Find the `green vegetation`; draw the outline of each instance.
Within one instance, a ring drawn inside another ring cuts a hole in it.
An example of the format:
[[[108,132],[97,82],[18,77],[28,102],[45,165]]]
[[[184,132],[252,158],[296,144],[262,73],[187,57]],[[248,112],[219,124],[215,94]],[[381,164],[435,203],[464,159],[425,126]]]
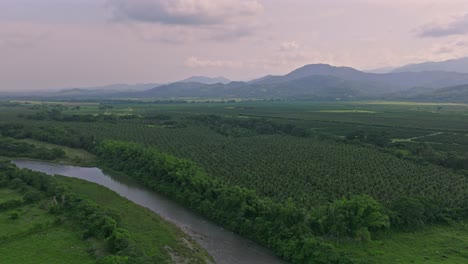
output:
[[[19,263],[30,264],[45,263],[43,264],[55,263],[88,264],[95,263],[94,259],[87,253],[88,243],[81,240],[78,233],[62,227],[54,227],[52,228],[47,228],[36,231],[29,235],[23,237],[22,235],[10,242],[3,243],[0,247],[0,253],[2,257],[2,263]],[[21,226],[16,225],[8,228],[16,229],[21,228]],[[13,222],[10,218],[8,221]]]
[[[435,264],[441,263],[462,264],[467,263],[468,255],[468,249],[465,247],[468,243],[468,229],[466,225],[460,225],[456,224],[451,226],[432,226],[430,228],[416,232],[406,233],[399,232],[397,233],[393,232],[381,238],[363,243],[359,243],[352,241],[338,243],[336,246],[342,253],[352,256],[356,263],[380,264],[428,263]]]
[[[27,119],[45,109],[26,105],[7,106],[13,110],[5,114],[0,125],[0,133],[4,136],[31,142],[45,142],[85,149],[96,155],[95,160],[138,180],[149,187],[174,199],[223,225],[272,249],[279,255],[295,263],[389,263],[397,258],[401,263],[443,260],[447,263],[455,263],[467,258],[466,248],[460,247],[468,235],[463,225],[468,213],[468,182],[467,105],[395,102],[345,102],[341,103],[281,102],[177,103],[123,102],[117,103],[107,102],[100,105],[83,106],[79,109],[61,109],[59,118],[52,118],[50,110],[61,107],[47,106],[49,118],[41,119]],[[71,188],[89,196],[95,191],[76,184],[70,184]],[[409,245],[411,236],[415,245],[402,252],[402,258],[395,257],[401,245]],[[439,243],[452,239],[453,252],[443,250]],[[424,255],[413,253],[426,245],[428,252]],[[139,233],[128,224],[123,226],[127,231]],[[424,244],[426,239],[439,242]],[[131,119],[124,113],[131,109]],[[436,241],[437,232],[444,236]],[[119,117],[105,119],[102,115]],[[97,117],[90,122],[89,116]],[[111,205],[117,211],[118,205]]]
[[[321,110],[318,112],[327,113],[364,113],[371,114],[376,113],[378,112],[366,110],[360,110],[354,109],[356,110]]]
[[[56,159],[55,161],[64,164],[76,164],[86,166],[93,166],[97,163],[96,157],[92,154],[82,149],[72,148],[64,146],[43,142],[37,140],[31,139],[22,139],[20,141],[32,144],[39,148],[52,149],[61,149],[65,153],[64,157]]]
[[[7,162],[0,162],[0,189],[2,194],[6,194],[0,203],[0,251],[3,263],[73,263],[171,263],[174,256],[191,263],[205,263],[209,258],[205,252],[177,228],[169,224],[149,211],[136,205],[108,190],[91,183],[84,183],[79,181],[52,177],[41,173],[18,169]],[[80,192],[84,186],[86,193]],[[131,216],[124,215],[132,212]]]
[[[11,200],[17,200],[22,198],[22,197],[17,191],[7,188],[1,188],[0,191],[0,203],[2,203]]]
[[[49,160],[53,160],[64,157],[65,153],[62,149],[58,148],[45,148],[39,147],[39,148],[32,144],[29,144],[25,142],[19,142],[11,139],[0,137],[0,156],[15,157],[24,157],[38,159]]]

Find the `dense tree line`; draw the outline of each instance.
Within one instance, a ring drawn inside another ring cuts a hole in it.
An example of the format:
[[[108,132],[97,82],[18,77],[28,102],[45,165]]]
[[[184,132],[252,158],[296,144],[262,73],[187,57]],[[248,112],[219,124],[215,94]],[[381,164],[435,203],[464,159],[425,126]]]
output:
[[[140,116],[132,114],[128,114],[120,115],[107,113],[93,114],[65,114],[58,108],[54,107],[54,108],[40,111],[32,115],[25,116],[26,119],[37,120],[51,120],[61,122],[115,122],[121,120],[128,120],[139,119]]]
[[[15,157],[25,157],[37,159],[49,160],[53,160],[65,157],[65,153],[62,149],[56,148],[51,148],[51,149],[40,147],[36,147],[35,145],[24,142],[20,142],[12,139],[6,138],[0,136],[0,156]]]
[[[76,132],[68,128],[60,126],[44,126],[32,127],[17,123],[7,123],[3,124],[0,124],[0,135],[5,137],[9,137],[17,139],[22,139],[29,138],[37,140],[56,144],[66,146],[85,149],[89,150],[93,148],[96,141],[94,136],[84,136],[80,135]]]
[[[260,135],[267,134],[283,134],[301,137],[305,137],[310,135],[309,131],[302,127],[291,124],[283,124],[270,121],[265,119],[253,118],[231,118],[214,115],[204,115],[200,116],[194,116],[190,118],[209,127],[215,131],[223,135],[237,137],[254,135],[258,134]]]
[[[445,151],[437,150],[427,143],[415,141],[407,142],[402,141],[393,143],[387,133],[383,132],[379,134],[365,132],[364,130],[358,130],[348,134],[346,137],[347,143],[360,143],[371,144],[382,148],[387,152],[397,155],[398,157],[410,160],[420,164],[429,163],[456,170],[465,170],[468,175],[468,155],[459,153],[454,151]]]

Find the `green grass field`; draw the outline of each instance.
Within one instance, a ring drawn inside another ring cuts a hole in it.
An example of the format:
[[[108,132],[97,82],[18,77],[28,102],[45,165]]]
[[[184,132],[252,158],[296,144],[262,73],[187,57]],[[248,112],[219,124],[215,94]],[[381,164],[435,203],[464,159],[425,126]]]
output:
[[[0,188],[0,203],[3,202],[10,200],[17,199],[21,199],[22,197],[19,193],[13,190],[6,188]]]
[[[89,244],[81,240],[79,233],[71,231],[62,227],[49,228],[27,236],[17,238],[10,242],[3,243],[0,246],[1,263],[8,264],[60,264],[64,263],[77,264],[88,264],[95,263],[94,258],[90,256],[87,251]]]
[[[423,263],[432,264],[442,263],[453,264],[465,264],[468,260],[468,226],[459,224],[455,224],[452,226],[433,226],[428,229],[420,231],[408,233],[392,233],[377,240],[366,242],[358,242],[356,241],[337,244],[338,249],[350,255],[356,260],[362,263],[389,264]]]
[[[90,243],[81,239],[81,232],[73,227],[61,225],[58,226],[53,224],[56,218],[45,209],[41,209],[41,205],[46,201],[42,200],[32,204],[24,205],[18,208],[0,212],[0,249],[1,263],[8,264],[29,264],[70,263],[74,264],[85,263],[95,263],[94,258],[86,251],[90,247]],[[18,199],[23,196],[13,190],[7,189],[1,189],[0,193],[2,200]],[[12,219],[11,215],[15,213],[19,214],[17,219]]]

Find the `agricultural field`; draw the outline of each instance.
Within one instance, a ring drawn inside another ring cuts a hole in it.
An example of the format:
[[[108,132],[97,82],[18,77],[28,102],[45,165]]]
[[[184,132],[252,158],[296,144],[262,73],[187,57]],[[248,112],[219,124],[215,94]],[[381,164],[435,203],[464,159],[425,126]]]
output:
[[[347,195],[365,193],[373,196],[386,203],[398,194],[430,195],[442,199],[446,192],[454,201],[447,197],[446,202],[464,202],[466,178],[443,168],[431,165],[420,166],[410,161],[402,160],[374,147],[338,142],[332,138],[320,139],[320,135],[341,138],[354,131],[361,130],[374,134],[385,133],[393,140],[405,140],[409,142],[421,142],[460,153],[467,144],[468,122],[468,105],[453,104],[360,102],[328,103],[298,102],[241,102],[237,103],[140,104],[126,104],[103,107],[84,104],[80,110],[64,110],[65,114],[71,111],[84,115],[100,113],[120,114],[130,109],[137,115],[157,117],[154,119],[124,119],[117,122],[52,122],[56,125],[67,127],[86,136],[92,136],[99,140],[108,139],[131,141],[154,147],[164,152],[195,161],[209,174],[233,184],[255,189],[261,194],[283,200],[291,197],[305,206],[309,207]],[[190,118],[211,114],[245,120],[263,118],[281,124],[293,124],[307,129],[313,136],[304,138],[287,135],[253,135],[234,137],[221,134],[208,125],[194,121]],[[35,126],[47,126],[52,121],[34,120],[24,120],[16,117],[16,121]],[[14,113],[31,111],[27,105],[21,105],[6,113],[7,117]],[[165,125],[168,121],[179,125],[171,126]],[[455,143],[458,148],[452,148]]]
[[[16,134],[25,134],[17,140],[34,144],[39,147],[54,147],[43,141],[76,147],[65,151],[67,156],[82,155],[75,148],[83,147],[93,152],[93,144],[108,140],[137,143],[141,146],[193,162],[211,179],[224,186],[237,186],[251,190],[260,197],[270,199],[275,203],[283,204],[291,202],[315,218],[317,208],[358,195],[368,195],[383,205],[394,228],[408,229],[402,225],[429,226],[445,217],[457,222],[461,220],[468,201],[468,104],[387,102],[307,102],[303,101],[257,102],[238,101],[227,103],[216,102],[160,103],[107,102],[97,105],[26,104],[22,103],[0,106],[0,125],[19,124],[22,129],[2,128],[4,136],[12,137]],[[367,251],[343,242],[336,245],[337,251],[366,263],[389,263],[394,255],[379,253],[394,250],[407,233],[392,230],[395,234],[386,236],[379,245],[378,232],[372,235],[375,239],[366,245]],[[462,263],[467,256],[459,243],[453,246],[463,253],[430,254],[412,257],[418,246],[425,247],[424,239],[435,239],[438,233],[448,233],[449,240],[460,235],[459,241],[466,241],[466,228],[460,227],[440,227],[421,235],[419,243],[402,255],[400,263],[415,262],[435,263],[443,257],[445,263]],[[402,213],[402,203],[411,206],[434,210],[434,216],[412,223],[395,216]],[[85,156],[81,159],[95,162],[101,157]],[[447,240],[437,240],[438,246]],[[370,259],[381,259],[375,262]]]

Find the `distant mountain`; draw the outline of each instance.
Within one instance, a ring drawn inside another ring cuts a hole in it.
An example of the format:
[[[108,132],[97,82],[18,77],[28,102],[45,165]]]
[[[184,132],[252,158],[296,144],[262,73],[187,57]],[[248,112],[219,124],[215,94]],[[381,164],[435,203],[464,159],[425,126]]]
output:
[[[395,70],[395,67],[380,67],[382,68],[378,68],[369,70],[364,70],[364,72],[371,73],[375,73],[380,74],[393,72],[391,71]]]
[[[202,83],[205,84],[214,84],[219,83],[226,84],[230,82],[232,81],[228,79],[220,76],[221,77],[214,77],[214,78],[202,76],[193,76],[178,82]]]
[[[310,64],[297,69],[283,76],[269,76],[257,80],[253,83],[260,84],[272,84],[283,83],[294,80],[300,79],[305,77],[318,76],[332,76],[341,78],[346,79],[350,79],[349,77],[358,75],[362,72],[349,67],[336,67],[326,64]],[[351,79],[360,79],[354,77]]]
[[[144,92],[134,93],[132,97],[173,98],[275,98],[290,98],[313,99],[327,100],[346,99],[354,98],[365,94],[360,92],[359,85],[354,82],[350,82],[331,76],[310,76],[290,81],[286,83],[270,84],[255,84],[243,82],[231,82],[227,84],[215,84],[207,85],[199,83],[185,83],[181,82],[164,85],[155,88]]]
[[[125,96],[146,97],[161,97],[165,98],[182,97],[191,96],[195,92],[199,92],[203,87],[207,86],[207,84],[196,82],[176,82],[172,83],[158,86],[149,90],[135,93],[126,93]]]
[[[262,81],[272,77],[279,77],[277,76],[271,75],[267,75],[256,79],[250,80],[249,83],[260,83]]]
[[[394,69],[392,72],[412,72],[435,71],[457,72],[462,73],[468,73],[468,56],[463,58],[455,59],[437,62],[427,62],[416,64],[411,64]]]
[[[199,82],[179,82],[163,85],[141,92],[125,93],[118,95],[122,97],[169,98],[277,98],[300,99],[333,100],[374,99],[388,98],[392,96],[401,97],[415,96],[431,92],[444,87],[468,84],[468,74],[460,73],[436,71],[430,72],[409,72],[378,74],[364,72],[348,67],[336,67],[325,64],[312,64],[301,67],[283,76],[274,76],[270,75],[248,82],[238,82],[207,84]]]
[[[124,91],[142,91],[150,89],[160,85],[161,84],[153,83],[143,83],[139,84],[113,84],[101,86],[85,87],[67,88],[60,91],[58,92],[62,92],[66,93],[70,91]]]
[[[156,86],[150,85],[151,87],[143,91],[132,90],[118,91],[110,88],[106,89],[101,88],[93,90],[78,88],[61,91],[51,96],[65,98],[139,98],[166,99],[197,98],[203,99],[218,98],[236,98],[269,99],[276,98],[308,100],[334,100],[379,99],[437,100],[464,100],[464,88],[443,88],[447,87],[465,87],[459,85],[468,85],[468,73],[447,72],[443,71],[417,72],[401,72],[377,74],[360,71],[349,67],[337,67],[325,64],[312,64],[301,67],[283,76],[274,76],[270,75],[248,82],[233,82],[223,83],[218,81],[208,84],[200,82],[192,82],[188,80],[197,80],[206,81],[205,77],[194,77],[178,82]]]
[[[463,84],[468,84],[468,74],[460,73],[436,71],[430,72],[407,72],[395,73],[379,74],[362,72],[350,67],[336,67],[325,64],[313,64],[306,65],[283,76],[273,76],[253,82],[256,84],[275,84],[284,83],[306,77],[317,76],[331,76],[339,78],[343,80],[357,82],[362,85],[363,89],[371,88],[376,92],[386,92],[399,91],[417,87],[438,88]]]

